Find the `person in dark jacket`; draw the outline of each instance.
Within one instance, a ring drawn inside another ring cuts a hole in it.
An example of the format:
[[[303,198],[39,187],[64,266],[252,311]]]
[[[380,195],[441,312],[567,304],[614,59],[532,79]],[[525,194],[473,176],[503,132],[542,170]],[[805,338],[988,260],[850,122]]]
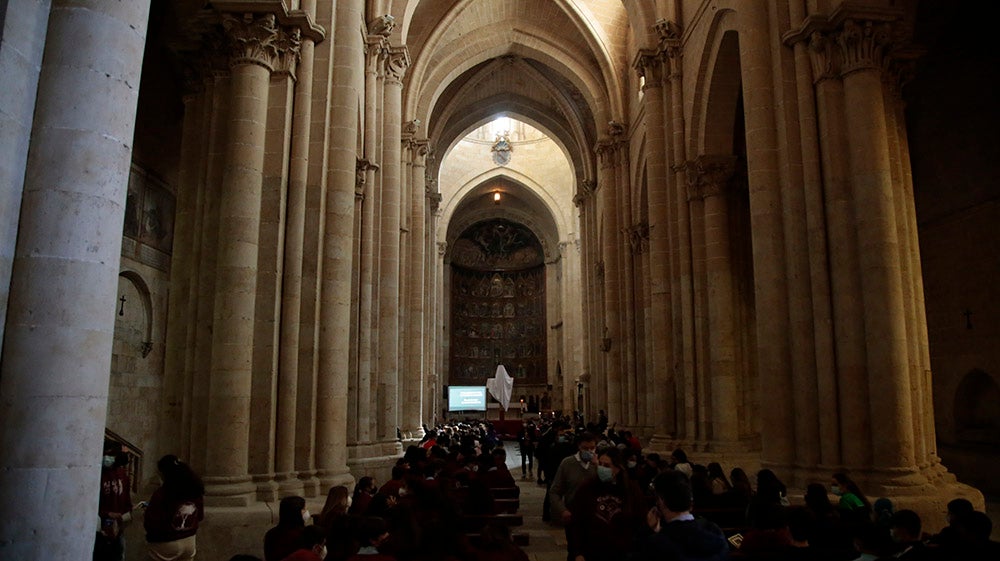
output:
[[[199,524],[204,518],[203,496],[204,486],[201,480],[189,466],[173,455],[165,455],[156,463],[163,482],[153,494],[148,504],[144,518],[144,526],[151,560],[176,561],[195,559],[196,545],[195,537]]]
[[[264,538],[264,555],[265,561],[280,561],[294,552],[299,548],[299,544],[306,522],[310,517],[304,498],[299,496],[291,496],[282,498],[279,504],[279,519],[277,525],[266,532]]]
[[[597,477],[583,482],[568,506],[573,515],[570,521],[567,533],[569,558],[575,561],[615,561],[630,556],[634,546],[635,531],[641,524],[648,505],[636,483],[629,478],[617,448],[606,448],[598,454]]]
[[[693,505],[692,491],[689,479],[685,474],[674,471],[660,474],[652,481],[656,504],[647,514],[647,523],[650,533],[641,539],[638,559],[652,561],[721,561],[728,558],[728,542],[720,528],[710,521],[695,518],[691,513]]]

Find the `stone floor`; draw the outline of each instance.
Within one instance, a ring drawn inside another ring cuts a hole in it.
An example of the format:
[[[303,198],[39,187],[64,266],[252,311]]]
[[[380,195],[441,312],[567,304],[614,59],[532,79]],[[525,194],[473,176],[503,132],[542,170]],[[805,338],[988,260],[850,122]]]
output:
[[[516,443],[506,442],[505,447],[508,453],[507,460],[508,467],[517,481],[520,491],[520,512],[523,517],[524,525],[514,531],[518,533],[527,533],[530,539],[529,545],[523,548],[531,561],[566,561],[566,541],[563,527],[542,521],[541,515],[545,492],[545,487],[537,484],[535,476],[526,480],[521,478],[521,459]]]

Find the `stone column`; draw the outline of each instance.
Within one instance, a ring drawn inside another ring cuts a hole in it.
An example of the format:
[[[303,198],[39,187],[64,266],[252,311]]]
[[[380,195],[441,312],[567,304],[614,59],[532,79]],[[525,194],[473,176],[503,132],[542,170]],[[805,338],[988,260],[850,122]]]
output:
[[[251,502],[253,490],[248,473],[248,456],[254,320],[257,279],[259,227],[267,102],[270,76],[277,53],[276,41],[278,32],[273,14],[254,17],[249,14],[239,17],[227,14],[223,18],[223,25],[231,44],[231,105],[220,204],[219,239],[213,322],[212,354],[205,469],[206,497],[212,504],[244,506]]]
[[[653,51],[642,50],[637,57],[634,66],[645,79],[642,102],[645,108],[646,150],[650,156],[646,162],[648,213],[650,307],[649,312],[651,333],[656,335],[646,341],[652,348],[653,393],[655,402],[654,416],[651,420],[654,428],[652,447],[657,450],[666,449],[668,440],[675,432],[675,381],[671,358],[673,354],[672,300],[669,265],[671,260],[669,242],[667,173],[666,164],[667,159],[666,132],[663,109],[665,102],[663,83],[664,69],[662,57]]]
[[[606,410],[608,417],[611,422],[624,424],[622,403],[623,391],[622,380],[625,374],[621,366],[621,352],[623,344],[620,319],[621,271],[619,266],[618,221],[617,211],[618,203],[618,190],[616,169],[617,163],[617,142],[613,139],[603,141],[598,144],[597,151],[600,161],[599,179],[600,185],[597,196],[601,225],[601,237],[602,241],[601,254],[603,266],[603,340],[605,385],[606,399],[598,403],[597,407]]]
[[[736,359],[735,317],[733,303],[733,275],[729,229],[729,183],[735,170],[735,156],[699,156],[692,164],[689,186],[693,197],[704,199],[705,278],[708,321],[708,374],[711,380],[711,437],[713,450],[732,449],[739,437]]]
[[[365,187],[361,205],[360,273],[359,284],[358,349],[358,415],[359,419],[357,437],[359,443],[371,443],[374,423],[379,414],[371,405],[373,364],[372,330],[373,294],[376,233],[375,224],[375,208],[379,191],[377,181],[381,177],[375,173],[379,168],[374,161],[381,156],[377,152],[376,141],[379,118],[377,98],[379,68],[385,46],[385,38],[379,35],[368,35],[366,41],[364,149],[365,158],[364,181]]]
[[[204,136],[205,107],[210,106],[210,96],[205,92],[189,91],[184,97],[184,120],[182,126],[180,168],[178,173],[177,198],[174,222],[174,236],[171,260],[169,304],[168,303],[165,345],[163,394],[161,412],[162,418],[177,419],[182,422],[160,423],[159,442],[175,445],[184,441],[183,405],[187,399],[185,374],[187,359],[193,346],[193,336],[197,306],[195,295],[199,273],[200,239],[198,235],[200,202],[203,202],[204,175],[203,171],[208,143]],[[203,85],[199,79],[187,84],[191,90]],[[160,453],[156,452],[151,455],[156,459]]]
[[[196,240],[199,250],[196,285],[192,288],[192,297],[195,302],[195,328],[189,334],[190,347],[185,362],[185,394],[191,397],[183,408],[182,449],[192,466],[203,472],[205,464],[211,364],[216,268],[218,256],[220,188],[223,178],[227,140],[226,124],[229,118],[230,82],[221,67],[214,67],[207,80],[206,93],[207,114],[203,125],[208,145],[202,192],[201,208],[197,217]]]
[[[410,207],[411,218],[409,258],[410,262],[409,277],[407,281],[408,299],[407,328],[402,331],[408,339],[407,350],[408,371],[404,372],[406,392],[403,405],[403,431],[412,438],[422,438],[424,433],[421,424],[425,417],[421,416],[424,369],[424,320],[426,292],[425,287],[425,231],[427,199],[425,189],[426,158],[428,151],[428,141],[424,139],[411,141],[411,149],[412,153]]]
[[[2,348],[9,292],[11,270],[17,241],[18,215],[25,178],[24,172],[28,153],[33,116],[50,6],[48,2],[21,2],[9,4],[5,2],[0,9],[0,34],[4,39],[0,47],[0,73],[7,84],[20,84],[24,86],[5,88],[5,93],[0,98],[0,185],[5,186],[0,191],[0,262],[0,352]]]
[[[668,366],[673,369],[678,396],[675,399],[675,438],[692,439],[696,436],[695,387],[696,364],[695,351],[694,296],[692,262],[691,216],[686,189],[686,134],[684,128],[682,53],[680,46],[681,31],[677,25],[668,21],[656,27],[665,47],[665,70],[669,79],[669,99],[665,98],[663,103],[669,103],[664,119],[667,128],[668,150],[667,159],[673,172],[672,190],[673,200],[667,203],[671,266],[671,300],[673,324],[673,343],[672,360]]]
[[[823,34],[815,33],[810,37],[808,48],[815,87],[825,213],[828,222],[829,252],[829,274],[835,350],[837,411],[837,436],[828,443],[822,452],[830,465],[865,466],[870,464],[871,448],[867,440],[850,436],[868,433],[871,422],[867,405],[869,401],[865,372],[864,327],[862,317],[861,299],[856,296],[861,290],[854,212],[849,187],[846,157],[848,137],[843,121],[844,102],[843,85],[839,78],[839,62],[833,41]]]
[[[45,55],[40,69],[26,163],[17,243],[13,258],[0,379],[0,438],[4,451],[0,474],[0,555],[5,559],[48,559],[72,561],[91,557],[100,473],[100,454],[105,426],[123,222],[137,99],[149,6],[149,1],[55,0],[50,8]]]
[[[351,279],[355,191],[357,174],[358,104],[363,95],[364,50],[362,37],[357,33],[356,23],[363,20],[363,1],[351,0],[336,3],[331,99],[331,130],[328,165],[328,183],[325,212],[325,231],[323,240],[320,315],[320,331],[318,339],[319,367],[317,376],[316,413],[316,468],[322,489],[352,481],[347,465],[346,419],[350,338]]]
[[[873,399],[870,404],[874,465],[884,469],[912,469],[915,462],[906,340],[905,307],[900,276],[900,248],[893,204],[894,190],[891,173],[886,125],[886,109],[882,95],[881,72],[883,61],[883,48],[889,41],[889,26],[871,21],[847,20],[836,39],[844,62],[842,70],[846,123],[851,132],[848,155],[858,237],[867,362],[867,383]]]
[[[748,137],[753,138],[747,149],[753,255],[759,377],[761,386],[769,392],[768,406],[761,406],[762,463],[766,466],[788,466],[794,457],[794,417],[792,407],[791,383],[788,375],[790,327],[780,178],[778,174],[776,124],[769,34],[768,7],[765,3],[750,3],[740,15],[740,56],[746,112],[746,128]]]
[[[284,261],[282,273],[277,417],[275,451],[275,470],[280,492],[285,495],[301,493],[302,485],[295,472],[296,406],[298,389],[301,306],[306,213],[306,202],[312,117],[313,68],[316,42],[308,35],[301,40],[294,98],[284,244]]]
[[[409,64],[409,56],[405,47],[391,47],[388,52],[384,96],[384,114],[382,136],[384,143],[382,149],[382,194],[380,207],[379,286],[378,345],[379,411],[381,418],[378,437],[384,442],[396,440],[396,431],[399,424],[399,348],[398,343],[400,283],[399,275],[401,203],[400,198],[400,157],[402,77]]]
[[[808,41],[798,39],[793,42],[798,130],[801,152],[802,174],[808,247],[808,252],[814,338],[815,371],[815,398],[837,395],[836,360],[833,332],[833,318],[829,272],[830,255],[828,249],[827,220],[823,202],[822,170],[818,136],[817,105],[808,50]],[[839,460],[838,421],[835,408],[811,406],[816,412],[815,448],[818,452],[818,465],[835,465]],[[802,22],[805,16],[805,5],[789,4],[789,15],[792,22]],[[802,443],[802,438],[797,437],[797,442]]]

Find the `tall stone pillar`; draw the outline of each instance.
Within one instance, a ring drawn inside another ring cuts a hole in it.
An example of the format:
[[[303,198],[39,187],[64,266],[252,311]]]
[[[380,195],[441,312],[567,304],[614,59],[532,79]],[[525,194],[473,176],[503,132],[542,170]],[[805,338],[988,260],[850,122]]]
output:
[[[624,372],[622,368],[621,357],[623,342],[620,317],[621,271],[619,266],[618,221],[617,210],[619,189],[616,181],[617,147],[616,138],[598,143],[597,151],[600,161],[600,187],[597,192],[598,207],[600,215],[601,229],[603,274],[604,366],[603,370],[605,378],[604,391],[607,398],[598,403],[598,407],[606,410],[609,420],[624,424],[622,401]]]
[[[219,240],[213,325],[211,375],[209,391],[208,427],[205,466],[206,497],[210,502],[222,505],[244,506],[250,503],[253,490],[248,473],[249,428],[255,305],[257,280],[258,244],[267,101],[270,75],[277,55],[277,30],[273,13],[256,17],[250,14],[239,17],[227,14],[223,18],[223,26],[230,41],[231,103],[220,204]]]
[[[831,465],[863,466],[870,465],[871,447],[866,440],[846,435],[866,434],[871,423],[868,407],[868,388],[865,379],[865,357],[862,300],[856,296],[861,290],[854,214],[848,176],[847,152],[848,134],[843,121],[844,102],[843,85],[839,76],[839,61],[833,40],[821,33],[814,33],[809,40],[808,48],[816,94],[817,118],[825,213],[828,223],[829,274],[832,315],[836,320],[833,325],[834,344],[836,351],[836,380],[834,388],[839,410],[837,436],[826,445],[823,452]]]
[[[280,341],[278,363],[278,393],[275,453],[275,472],[280,491],[285,495],[299,493],[302,485],[295,472],[295,452],[297,413],[296,403],[298,391],[301,306],[305,241],[306,202],[312,118],[313,71],[315,50],[315,40],[305,35],[301,40],[294,98],[284,243],[284,258],[281,287]]]
[[[657,450],[666,449],[668,439],[675,434],[675,386],[672,363],[674,330],[670,320],[672,313],[670,270],[669,226],[667,222],[669,199],[667,186],[666,145],[664,116],[663,59],[655,51],[639,51],[634,66],[645,79],[642,102],[645,108],[646,150],[652,156],[647,159],[647,186],[648,214],[650,307],[649,311],[651,331],[656,336],[646,341],[652,348],[653,393],[656,404],[652,421],[655,432],[650,446]]]
[[[363,95],[364,46],[362,37],[357,32],[356,23],[363,20],[364,9],[362,0],[351,0],[336,3],[331,99],[331,132],[329,150],[329,163],[322,259],[322,277],[320,311],[320,331],[318,340],[319,368],[317,375],[316,406],[316,468],[322,489],[352,481],[347,465],[347,407],[351,296],[354,222],[354,208],[357,174],[358,105]]]
[[[24,172],[28,153],[39,75],[45,43],[50,6],[48,2],[5,3],[0,8],[0,37],[4,38],[0,48],[0,71],[5,83],[24,85],[16,88],[11,87],[5,91],[16,92],[17,100],[5,95],[0,98],[0,185],[6,186],[0,192],[0,265],[0,351],[2,351],[4,328],[6,321],[11,271],[17,240],[18,216],[25,177]]]
[[[735,170],[735,156],[698,156],[691,164],[689,186],[693,198],[703,199],[704,217],[705,275],[708,345],[707,372],[711,381],[711,437],[713,450],[732,449],[739,437],[736,357],[735,316],[733,302],[733,272],[729,231],[730,225],[728,204],[729,184]]]
[[[371,443],[373,430],[378,414],[372,406],[373,373],[377,365],[373,363],[373,311],[377,309],[373,301],[373,287],[375,275],[376,237],[376,220],[375,207],[379,192],[376,172],[380,168],[375,162],[382,156],[377,153],[376,141],[379,118],[377,97],[379,68],[385,46],[385,37],[378,35],[368,35],[366,39],[365,88],[364,154],[366,163],[364,171],[364,192],[362,196],[360,221],[361,225],[360,256],[358,339],[358,423],[357,438],[359,443]]]
[[[380,227],[378,303],[379,312],[377,325],[378,343],[379,411],[381,418],[378,437],[383,441],[396,441],[396,429],[399,425],[399,311],[400,285],[399,280],[401,200],[400,159],[402,78],[409,64],[409,56],[405,47],[391,47],[387,54],[384,105],[382,160],[382,183],[380,211]]]
[[[776,124],[769,34],[771,27],[766,3],[750,3],[740,15],[740,57],[746,112],[746,129],[753,139],[747,148],[754,275],[759,377],[761,387],[769,389],[768,406],[761,406],[762,463],[766,466],[781,467],[790,465],[794,456],[794,416],[792,408],[791,382],[787,367],[789,360],[789,322],[787,281],[780,178],[778,173]]]
[[[110,0],[54,0],[50,9],[45,53],[39,75],[24,176],[17,244],[13,259],[0,378],[0,439],[4,452],[0,467],[0,556],[5,559],[48,559],[68,561],[91,558],[100,474],[100,452],[104,434],[124,212],[138,90],[149,7],[149,1],[121,2]]]
[[[851,132],[849,147],[849,167],[857,224],[867,360],[867,379],[869,391],[879,399],[871,401],[873,464],[882,468],[912,468],[915,463],[903,293],[900,277],[900,249],[893,202],[893,191],[886,125],[886,109],[882,95],[881,72],[884,46],[889,40],[889,26],[870,21],[847,20],[837,38],[842,58],[846,124]]]
[[[426,158],[428,151],[428,141],[424,139],[411,141],[412,156],[410,202],[411,225],[409,234],[411,241],[409,255],[410,267],[407,282],[408,299],[407,328],[402,331],[407,337],[407,362],[410,366],[404,374],[406,382],[403,407],[402,430],[412,438],[422,438],[423,434],[421,413],[422,407],[423,379],[426,374],[424,367],[424,321],[426,292],[425,287],[425,235],[427,199],[425,189]]]

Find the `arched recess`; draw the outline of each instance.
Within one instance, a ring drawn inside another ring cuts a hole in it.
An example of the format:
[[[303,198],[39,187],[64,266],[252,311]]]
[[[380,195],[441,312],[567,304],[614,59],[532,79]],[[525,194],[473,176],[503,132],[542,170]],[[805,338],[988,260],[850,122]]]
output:
[[[151,293],[149,288],[146,282],[138,272],[130,270],[125,270],[120,272],[119,276],[130,282],[138,293],[145,319],[144,326],[144,338],[139,344],[139,350],[144,359],[151,352],[153,344],[152,339],[153,317],[153,311]],[[119,315],[124,315],[124,306],[126,302],[120,302]]]
[[[973,369],[964,376],[955,393],[953,406],[956,436],[959,441],[965,443],[1000,444],[1000,385],[991,375],[980,369]]]
[[[730,154],[733,148],[733,135],[737,104],[741,94],[741,68],[739,54],[739,37],[736,28],[735,11],[721,10],[713,19],[709,33],[709,47],[699,65],[693,103],[693,118],[689,154]]]
[[[445,238],[439,240],[447,243],[445,261],[450,260],[450,252],[455,240],[469,225],[490,217],[499,217],[523,224],[534,232],[542,246],[547,262],[558,259],[558,243],[566,234],[561,231],[560,224],[553,209],[555,204],[553,199],[539,195],[545,191],[526,177],[522,176],[516,179],[508,174],[510,170],[505,173],[497,173],[478,178],[457,191],[451,200],[443,202],[441,220],[447,226],[441,230]],[[503,192],[503,201],[499,204],[493,203],[492,194],[498,190]]]
[[[689,179],[705,177],[731,166],[721,192],[699,198],[691,207],[692,212],[701,212],[700,222],[706,230],[700,236],[707,243],[718,243],[720,227],[727,247],[725,264],[730,292],[724,293],[710,287],[710,275],[720,278],[720,269],[704,271],[702,294],[695,294],[696,307],[701,306],[724,326],[731,324],[734,375],[736,384],[735,403],[725,405],[721,399],[716,405],[721,409],[735,407],[737,411],[737,438],[756,447],[760,429],[760,404],[758,393],[756,316],[757,318],[749,187],[746,174],[746,134],[737,14],[732,8],[720,7],[713,17],[706,35],[706,48],[697,68],[692,100],[693,112],[688,154]],[[717,209],[709,213],[708,205],[719,205],[721,196],[725,212],[725,223],[710,225],[711,216],[721,216]],[[710,324],[706,330],[696,335],[707,348],[714,348],[708,343],[716,332]],[[714,367],[724,372],[727,365],[723,360],[714,361],[709,350],[706,367],[711,372]]]
[[[442,154],[447,155],[455,145],[470,132],[498,117],[508,117],[525,122],[546,134],[560,149],[570,163],[576,178],[584,177],[583,172],[592,162],[592,152],[570,148],[578,145],[567,143],[567,136],[571,139],[574,135],[563,127],[563,123],[555,120],[545,113],[543,109],[530,101],[516,98],[498,96],[481,104],[477,104],[473,111],[457,114],[455,119],[447,123],[445,128],[436,137],[438,146],[443,148]]]

